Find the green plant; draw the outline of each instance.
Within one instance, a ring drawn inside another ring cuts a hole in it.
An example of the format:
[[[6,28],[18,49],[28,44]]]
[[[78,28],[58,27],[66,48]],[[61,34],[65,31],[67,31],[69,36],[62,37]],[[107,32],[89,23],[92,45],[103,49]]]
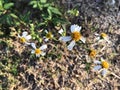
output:
[[[54,3],[49,1],[49,2],[46,0],[36,0],[38,1],[34,0],[30,0],[32,1],[28,4],[32,5],[32,7],[40,10],[40,14],[42,21],[41,19],[42,23],[41,21],[38,26],[47,26],[52,24],[56,26],[56,25],[66,23],[67,21],[63,16],[62,12],[57,8],[59,7],[56,7]]]
[[[30,30],[32,38],[35,40],[35,39],[39,41],[40,43],[42,40],[42,38],[40,38],[39,34],[36,30],[35,32],[35,25],[34,24],[30,24]]]
[[[79,15],[79,11],[75,8],[75,9],[68,10],[68,13],[73,16],[78,16]]]
[[[1,0],[0,3],[0,17],[1,15],[0,22],[2,24],[9,24],[7,25],[11,26],[15,24],[14,22],[14,18],[18,17],[13,13],[11,12],[12,10],[13,5],[14,7],[14,3],[12,2],[7,1],[9,0]]]
[[[0,14],[1,16],[2,12],[5,12],[3,11],[10,9],[13,5],[14,7],[14,3],[10,2],[7,1],[9,0],[1,0],[0,3]]]

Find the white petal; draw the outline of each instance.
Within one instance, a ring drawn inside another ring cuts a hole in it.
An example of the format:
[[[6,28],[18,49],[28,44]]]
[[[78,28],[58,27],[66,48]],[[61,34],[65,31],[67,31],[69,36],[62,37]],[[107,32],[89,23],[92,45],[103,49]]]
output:
[[[40,50],[43,50],[47,48],[47,45],[42,45],[40,48]]]
[[[46,35],[48,32],[46,29],[45,31]]]
[[[28,35],[24,38],[27,40],[31,39],[31,35]]]
[[[72,33],[74,31],[75,27],[75,25],[71,25],[70,29]]]
[[[100,65],[96,65],[98,66],[94,66],[94,69],[95,71],[101,69],[103,67]]]
[[[96,37],[95,40],[98,40],[96,41],[100,40],[100,37]]]
[[[107,73],[107,69],[103,69],[102,71],[102,75],[105,76]]]
[[[74,40],[67,46],[68,50],[72,50],[75,45],[75,41]]]
[[[63,36],[65,37],[60,37],[59,40],[66,42],[71,40],[72,39],[71,36]]]
[[[94,33],[95,36],[101,36],[97,33]]]
[[[101,62],[97,60],[93,62],[96,64],[101,64]]]
[[[81,26],[77,26],[76,29],[79,33],[82,27]]]
[[[32,54],[35,53],[35,50],[32,50],[31,52]]]
[[[22,34],[23,38],[24,37],[28,35],[28,32],[24,31]]]
[[[102,58],[101,56],[101,61],[106,61]]]
[[[63,33],[63,29],[61,29],[57,32],[61,34]]]
[[[40,54],[36,54],[36,57],[40,57]]]
[[[81,39],[81,40],[84,44],[86,40],[87,39],[82,36]]]
[[[70,30],[71,28],[71,32],[77,31],[80,32],[81,28],[82,27],[77,25],[73,24],[75,25],[71,25]]]
[[[32,43],[25,42],[26,45],[30,45]]]
[[[36,48],[36,47],[35,43],[31,43],[31,45],[35,50]]]
[[[41,52],[41,55],[44,56],[45,56],[46,53],[45,52]]]
[[[45,38],[44,42],[45,41],[46,43],[49,39],[50,38]]]

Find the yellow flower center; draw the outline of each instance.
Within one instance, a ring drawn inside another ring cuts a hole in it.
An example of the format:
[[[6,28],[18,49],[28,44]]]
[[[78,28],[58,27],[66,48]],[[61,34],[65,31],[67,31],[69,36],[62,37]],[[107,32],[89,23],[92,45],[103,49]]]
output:
[[[40,54],[41,52],[41,50],[40,49],[36,49],[35,52],[35,54]]]
[[[105,61],[102,61],[102,67],[108,69],[109,67],[109,63]]]
[[[96,51],[94,50],[90,50],[89,56],[92,58],[95,58],[96,54]]]
[[[78,41],[79,41],[81,37],[81,33],[76,31],[71,34],[73,35],[71,35],[73,40]]]
[[[26,41],[27,40],[23,37],[21,37],[20,40],[21,43],[25,43]]]
[[[103,38],[107,37],[107,34],[103,33],[101,33],[101,37]]]
[[[50,32],[49,31],[46,35],[47,38],[51,39],[52,37],[52,33]]]

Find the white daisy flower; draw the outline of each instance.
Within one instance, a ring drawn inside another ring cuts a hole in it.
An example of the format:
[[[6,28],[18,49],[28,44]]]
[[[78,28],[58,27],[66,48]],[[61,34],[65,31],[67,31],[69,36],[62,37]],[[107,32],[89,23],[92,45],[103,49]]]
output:
[[[94,34],[99,37],[96,38],[97,41],[98,39],[100,43],[102,40],[108,41],[106,42],[110,43],[109,36],[105,33],[101,33],[100,35],[98,34]]]
[[[46,36],[44,37],[46,42],[50,39],[54,38],[53,37],[53,34],[52,33],[47,31],[48,30],[45,30]]]
[[[85,43],[86,39],[82,36],[80,32],[81,28],[80,26],[73,24],[75,25],[71,25],[70,29],[72,34],[70,35],[72,36],[64,36],[59,38],[59,40],[66,42],[72,40],[70,44],[68,45],[68,49],[71,50],[72,50],[76,42],[80,40],[84,43]]]
[[[38,57],[41,55],[44,56],[45,54],[46,53],[42,51],[47,48],[47,45],[43,45],[39,48],[36,48],[36,47],[35,43],[31,43],[31,45],[33,48],[33,50],[31,52],[32,54],[35,53],[37,58]]]
[[[21,37],[18,33],[18,36],[20,40],[20,42],[26,44],[26,45],[30,45],[31,44],[27,42],[31,39],[31,35],[28,35],[28,32],[24,31],[22,34],[22,35]]]
[[[98,65],[94,66],[94,70],[98,70],[102,69],[102,74],[104,77],[107,73],[109,67],[109,63],[101,58],[101,61],[100,61],[97,60],[93,62]]]

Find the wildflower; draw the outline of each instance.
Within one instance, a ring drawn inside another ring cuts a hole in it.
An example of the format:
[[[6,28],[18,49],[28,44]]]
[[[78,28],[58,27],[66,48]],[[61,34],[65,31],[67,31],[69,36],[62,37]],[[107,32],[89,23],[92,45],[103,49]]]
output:
[[[102,74],[104,77],[107,73],[109,67],[109,63],[101,58],[101,61],[97,61],[99,60],[93,62],[96,64],[97,64],[94,68],[94,70],[98,70],[102,69]]]
[[[46,42],[50,39],[54,38],[53,37],[53,34],[52,33],[47,31],[48,30],[45,30],[46,34],[45,38],[44,36]]]
[[[71,43],[66,47],[70,50],[72,50],[75,44],[75,42],[79,41],[80,39],[84,44],[86,40],[83,36],[82,36],[80,32],[81,28],[80,26],[76,25],[71,25],[70,29],[71,31],[71,36],[66,36],[60,37],[59,41],[60,40],[61,40],[65,42],[72,40]]]
[[[27,42],[31,39],[31,35],[28,35],[28,32],[24,31],[22,34],[22,36],[21,36],[18,34],[19,39],[21,43],[23,43],[27,45],[31,44]]]
[[[91,49],[89,53],[89,55],[91,58],[95,58],[96,56],[96,50],[92,49]]]
[[[109,43],[110,43],[110,41],[108,35],[104,33],[101,33],[100,37]]]
[[[31,51],[31,53],[35,53],[37,58],[38,57],[41,55],[44,56],[45,54],[46,53],[42,51],[47,48],[47,45],[43,45],[39,48],[36,48],[35,44],[33,43],[31,43],[31,46],[35,49]]]
[[[108,35],[106,33],[102,33],[99,35],[100,34],[95,34],[98,36],[97,39],[98,40],[102,41],[103,40],[107,41],[109,44],[110,42]]]

